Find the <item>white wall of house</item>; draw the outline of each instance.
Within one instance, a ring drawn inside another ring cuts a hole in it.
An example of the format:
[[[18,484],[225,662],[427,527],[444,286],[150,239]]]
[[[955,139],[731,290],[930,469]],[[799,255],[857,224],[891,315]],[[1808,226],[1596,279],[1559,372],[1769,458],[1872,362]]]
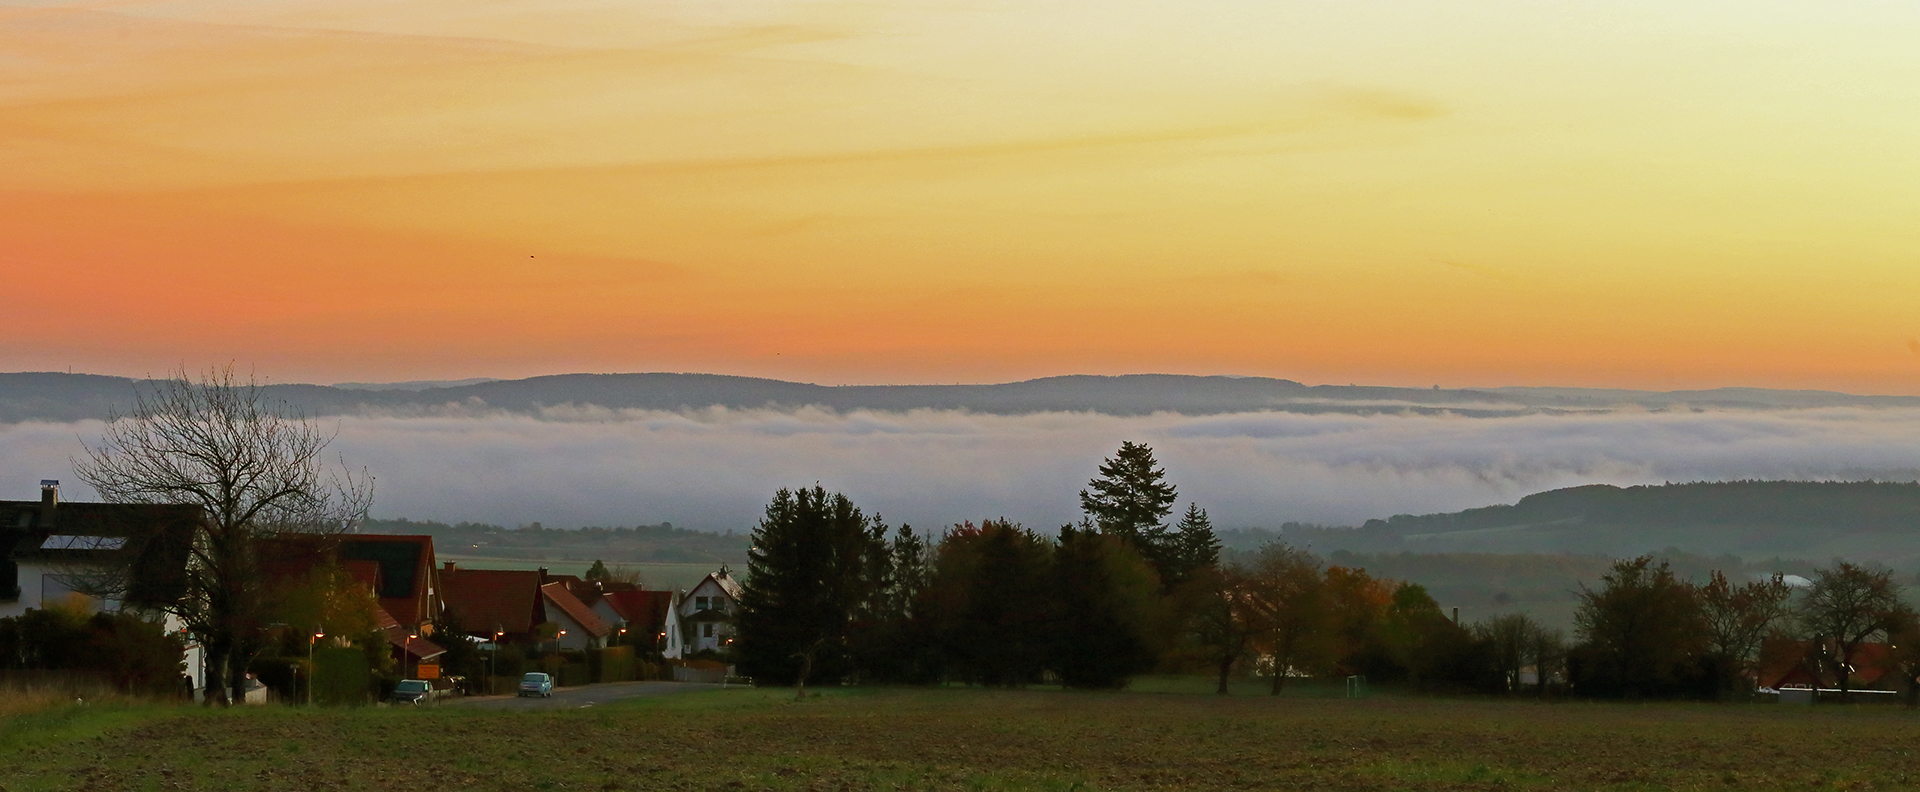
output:
[[[707,578],[683,596],[674,612],[680,616],[682,655],[705,650],[721,649],[733,635],[733,625],[729,622],[693,621],[688,618],[704,611],[717,611],[733,615],[737,609],[737,604],[729,594],[711,578]]]
[[[601,640],[590,636],[584,628],[563,610],[549,603],[547,611],[549,617],[565,634],[560,636],[551,644],[563,650],[580,650],[600,646]]]
[[[595,601],[592,607],[593,612],[617,632],[620,628],[628,626],[625,618],[616,611],[606,598],[603,597]]]
[[[26,560],[17,562],[20,597],[14,601],[0,601],[0,618],[12,617],[22,615],[29,609],[43,609],[47,604],[57,602],[76,593],[59,565],[39,561]],[[121,605],[116,601],[88,597],[93,608],[104,611],[117,611]]]
[[[663,657],[678,659],[684,656],[680,614],[681,595],[676,592],[671,595],[663,629],[665,635],[661,640]]]

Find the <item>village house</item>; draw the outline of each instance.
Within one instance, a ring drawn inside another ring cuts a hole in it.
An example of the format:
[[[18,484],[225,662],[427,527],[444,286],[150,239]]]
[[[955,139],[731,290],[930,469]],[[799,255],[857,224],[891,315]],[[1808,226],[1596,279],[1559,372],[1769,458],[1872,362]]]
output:
[[[161,630],[181,633],[185,626],[160,608],[177,602],[184,594],[190,545],[203,518],[201,507],[188,505],[118,504],[60,501],[58,480],[43,480],[38,501],[0,501],[0,618],[14,617],[64,600],[81,599],[94,609],[111,612],[126,611],[161,621]],[[205,686],[200,646],[189,642],[183,659],[196,692]]]
[[[437,677],[436,659],[446,650],[433,640],[435,623],[441,616],[444,606],[431,535],[330,534],[280,534],[260,544],[260,562],[269,579],[291,584],[305,580],[316,566],[333,562],[373,593],[377,604],[374,620],[403,676]]]
[[[662,654],[670,658],[685,658],[702,651],[724,651],[732,642],[734,635],[733,615],[737,613],[741,587],[724,565],[718,572],[710,574],[690,590],[679,594],[670,608]]]
[[[583,649],[603,646],[615,629],[569,591],[565,582],[554,578],[545,571],[463,569],[448,561],[440,571],[447,610],[461,631],[484,640],[549,649]]]

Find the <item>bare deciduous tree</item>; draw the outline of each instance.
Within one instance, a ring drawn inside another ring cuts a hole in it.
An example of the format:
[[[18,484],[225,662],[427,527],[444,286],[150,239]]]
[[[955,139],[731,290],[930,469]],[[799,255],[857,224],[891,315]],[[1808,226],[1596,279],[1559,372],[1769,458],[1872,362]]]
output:
[[[1785,583],[1782,575],[1776,573],[1768,581],[1757,581],[1735,586],[1719,571],[1714,571],[1708,584],[1697,589],[1703,622],[1707,632],[1707,651],[1719,667],[1719,685],[1724,696],[1735,681],[1744,679],[1758,657],[1763,640],[1788,617],[1792,588]]]
[[[1818,571],[1806,595],[1800,614],[1802,629],[1815,642],[1817,659],[1836,678],[1843,702],[1848,698],[1858,649],[1873,638],[1891,634],[1907,620],[1911,611],[1901,598],[1900,586],[1894,582],[1890,571],[1876,571],[1846,562],[1838,562],[1832,567]]]
[[[230,365],[191,381],[183,370],[151,392],[140,394],[130,415],[113,415],[97,445],[86,446],[86,458],[74,461],[76,473],[110,503],[197,504],[205,517],[192,539],[185,571],[185,595],[164,609],[179,618],[200,641],[207,654],[209,703],[230,704],[248,657],[260,641],[267,617],[256,545],[260,539],[281,532],[339,533],[353,530],[372,504],[372,477],[327,464],[324,454],[332,438],[285,404],[269,402],[251,378],[241,382]]]

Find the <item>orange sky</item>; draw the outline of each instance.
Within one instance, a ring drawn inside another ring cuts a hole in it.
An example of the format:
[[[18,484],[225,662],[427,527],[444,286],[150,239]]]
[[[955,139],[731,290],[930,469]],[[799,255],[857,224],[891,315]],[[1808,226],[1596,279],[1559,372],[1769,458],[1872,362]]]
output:
[[[280,382],[511,376],[577,371],[717,371],[833,383],[995,381],[1062,373],[1195,372],[1409,385],[1551,384],[1665,388],[1751,385],[1920,394],[1920,11],[1910,4],[1745,2],[1565,4],[1519,0],[1187,3],[1089,0],[856,2],[559,0],[0,2],[0,267],[10,288],[0,370],[55,369],[138,375],[235,359]]]

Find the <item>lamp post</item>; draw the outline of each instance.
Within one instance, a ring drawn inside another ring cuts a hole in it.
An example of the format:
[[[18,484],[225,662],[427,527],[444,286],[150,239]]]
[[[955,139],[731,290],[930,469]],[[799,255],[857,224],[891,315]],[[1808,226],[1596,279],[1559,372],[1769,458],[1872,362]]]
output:
[[[495,675],[497,668],[497,655],[500,642],[504,634],[497,624],[496,629],[493,635],[492,650],[489,658],[489,677],[488,688],[490,694],[492,687],[491,677]]]
[[[420,637],[416,634],[409,634],[406,641],[403,645],[403,658],[407,663],[409,667],[412,664],[410,648],[410,641]],[[412,678],[412,673],[407,673],[406,678]]]
[[[312,678],[316,669],[314,662],[314,644],[325,635],[321,628],[316,627],[310,638],[309,645],[309,664],[307,668],[307,679],[306,702],[309,707],[312,703]]]

